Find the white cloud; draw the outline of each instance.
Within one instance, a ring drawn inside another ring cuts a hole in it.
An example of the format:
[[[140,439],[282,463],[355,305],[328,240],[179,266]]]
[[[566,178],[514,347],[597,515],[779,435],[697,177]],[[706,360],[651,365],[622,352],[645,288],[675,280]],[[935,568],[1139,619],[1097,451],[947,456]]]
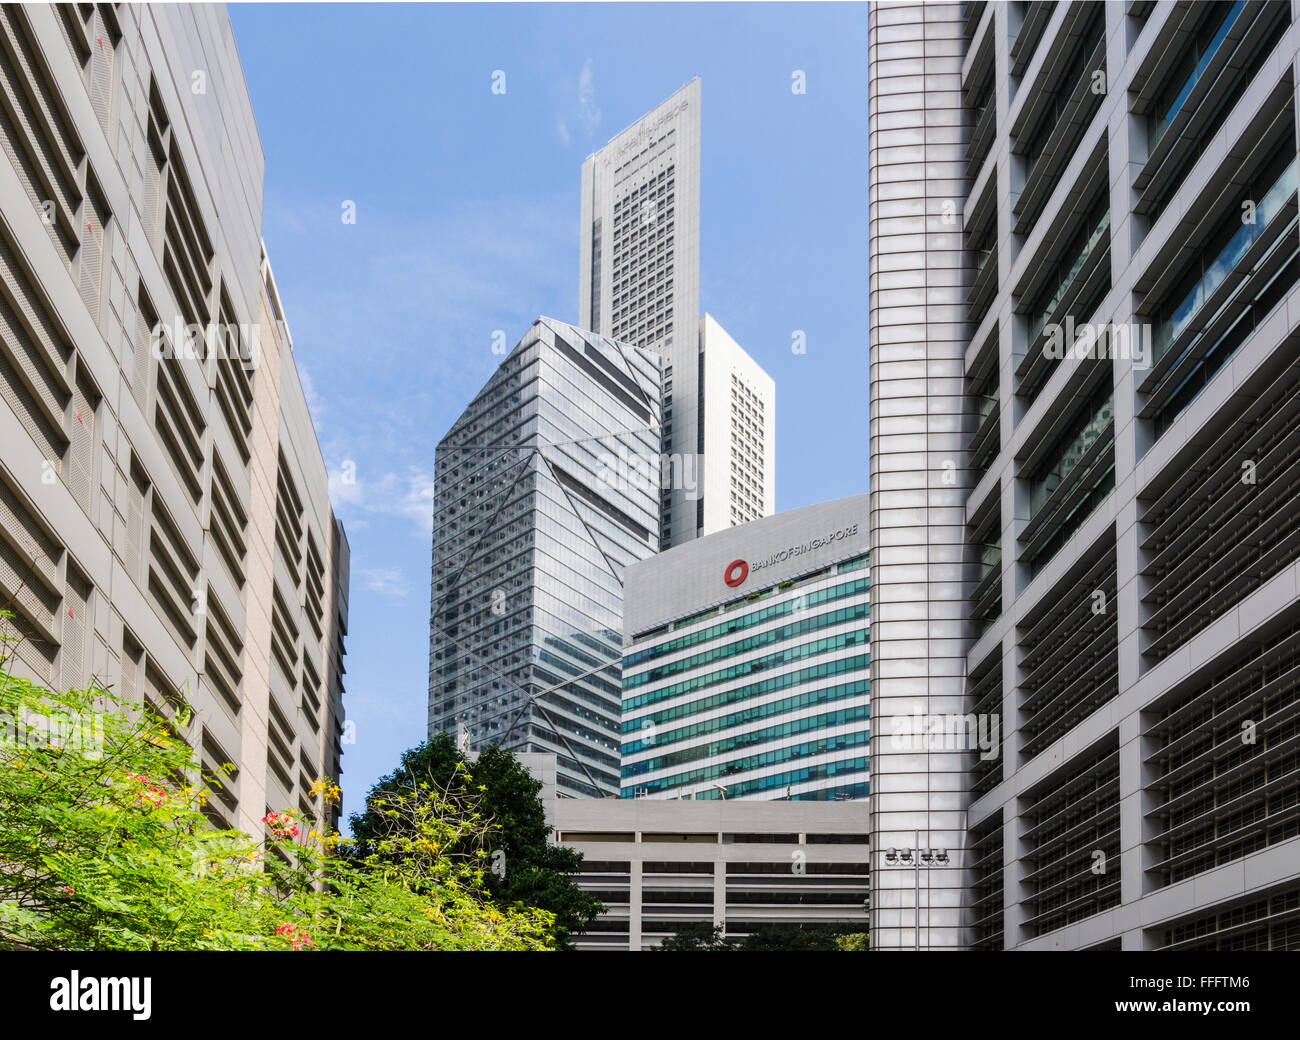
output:
[[[594,133],[601,120],[601,112],[595,103],[594,74],[590,58],[584,64],[580,73],[578,88],[578,115],[584,127],[589,134]]]
[[[323,428],[323,418],[325,410],[324,402],[316,391],[307,367],[299,360],[295,358],[295,364],[303,393],[313,425],[319,437],[320,433]]]
[[[395,568],[370,568],[358,570],[360,575],[364,580],[367,590],[392,598],[405,599],[409,591],[409,587],[403,574]]]
[[[364,524],[359,518],[366,513],[409,519],[414,524],[415,533],[428,538],[432,532],[433,477],[426,471],[414,465],[408,467],[405,473],[386,472],[369,481],[361,469],[354,467],[349,471],[346,460],[342,465],[329,471],[329,485],[331,501],[347,526],[355,528]]]
[[[570,144],[571,140],[571,136],[566,123],[563,119],[557,120],[557,133],[562,143],[566,146]]]

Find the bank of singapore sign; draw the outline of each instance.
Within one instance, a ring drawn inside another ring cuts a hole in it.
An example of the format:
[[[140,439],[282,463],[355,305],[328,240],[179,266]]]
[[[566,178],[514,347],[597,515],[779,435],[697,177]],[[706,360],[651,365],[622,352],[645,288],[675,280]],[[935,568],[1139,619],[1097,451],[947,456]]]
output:
[[[838,541],[858,535],[859,525],[855,523],[825,535],[816,537],[781,550],[751,563],[743,559],[733,560],[724,570],[724,582],[728,587],[737,588],[744,584],[751,572],[757,572],[765,568],[826,547]]]

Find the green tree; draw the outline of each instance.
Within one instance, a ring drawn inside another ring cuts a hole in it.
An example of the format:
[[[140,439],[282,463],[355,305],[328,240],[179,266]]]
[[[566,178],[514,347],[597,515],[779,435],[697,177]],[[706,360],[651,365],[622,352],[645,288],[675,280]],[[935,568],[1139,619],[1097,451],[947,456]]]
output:
[[[743,951],[761,952],[792,951],[816,952],[825,951],[849,951],[865,948],[857,938],[863,935],[858,925],[767,925],[757,928],[743,939],[739,948]],[[846,941],[855,936],[852,942]]]
[[[410,795],[424,785],[443,792],[450,802],[473,800],[485,823],[484,848],[487,857],[486,888],[496,904],[535,907],[554,914],[554,937],[559,948],[572,949],[571,937],[582,933],[605,908],[597,899],[580,889],[574,879],[583,857],[574,849],[553,844],[540,795],[542,784],[528,772],[513,753],[493,743],[482,750],[470,765],[449,735],[443,732],[404,753],[398,769],[378,782],[368,795],[365,810],[351,817],[352,838],[358,855],[380,857],[375,847],[376,836],[385,833],[384,820],[378,804],[397,795]]]
[[[724,937],[722,927],[695,923],[681,926],[654,949],[667,952],[694,951],[790,952],[844,951],[849,952],[869,950],[868,936],[855,925],[765,925],[742,937]]]
[[[735,941],[724,937],[722,927],[703,923],[693,923],[679,926],[672,935],[665,938],[654,950],[660,952],[701,952],[732,951],[738,949]]]
[[[203,775],[198,760],[176,731],[188,725],[183,712],[173,728],[100,688],[55,693],[8,671],[11,642],[0,641],[0,946],[58,950],[323,949],[553,949],[554,915],[521,903],[504,908],[493,901],[485,880],[487,823],[474,799],[461,791],[454,800],[432,785],[384,799],[367,851],[356,850],[323,824],[340,792],[324,780],[313,788],[317,811],[312,819],[299,812],[269,813],[261,837],[212,826],[203,809],[211,792],[224,777]]]

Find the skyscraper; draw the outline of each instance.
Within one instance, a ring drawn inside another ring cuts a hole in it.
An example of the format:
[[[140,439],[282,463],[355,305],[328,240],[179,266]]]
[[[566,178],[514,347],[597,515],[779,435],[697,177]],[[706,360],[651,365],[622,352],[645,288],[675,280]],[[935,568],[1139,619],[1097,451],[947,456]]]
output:
[[[886,862],[887,848],[912,847],[919,829],[921,844],[953,850],[964,848],[969,756],[960,750],[898,747],[895,719],[964,713],[965,655],[969,639],[964,598],[965,506],[969,485],[963,452],[966,408],[962,379],[967,339],[964,302],[969,262],[958,231],[944,220],[946,203],[960,211],[965,178],[960,86],[963,51],[961,5],[898,4],[872,7],[869,76],[872,138],[870,157],[870,545],[873,565],[871,805],[872,815],[872,947],[912,947],[919,918],[912,867]],[[948,867],[927,869],[924,948],[958,947],[964,943],[964,862],[953,853]],[[880,43],[883,25],[903,42]],[[909,61],[888,60],[893,47]]]
[[[260,236],[264,158],[224,6],[7,5],[0,9],[0,75],[7,100],[0,110],[0,604],[16,616],[3,629],[23,641],[6,665],[50,686],[82,688],[94,678],[128,702],[165,719],[194,750],[209,774],[227,777],[207,806],[214,822],[259,834],[267,807],[307,807],[310,787],[321,776],[339,777],[344,734],[342,673],[348,609],[348,542],[329,505],[327,475],[296,367],[281,300]]]
[[[879,3],[870,10],[871,190],[871,426],[873,609],[873,946],[1002,949],[1276,949],[1300,946],[1300,781],[1295,758],[1295,709],[1300,700],[1296,432],[1300,408],[1300,290],[1296,126],[1300,34],[1290,3]],[[1002,755],[984,760],[962,749],[897,746],[884,734],[916,704],[927,713],[1002,718]],[[918,830],[921,846],[948,854],[914,904],[911,866],[886,861],[888,847],[910,847]]]
[[[870,585],[865,496],[854,496],[791,510],[700,538],[629,567],[626,581],[623,674],[623,797],[630,798],[801,800],[866,799],[868,792]],[[868,822],[862,805],[861,827]]]
[[[465,737],[473,748],[495,741],[514,750],[556,753],[560,795],[598,797],[619,791],[623,572],[627,565],[657,552],[661,377],[658,357],[545,317],[537,320],[438,445],[436,455],[428,732],[444,731]]]
[[[709,315],[701,320],[699,294],[700,176],[700,83],[697,77],[582,163],[579,322],[596,333],[664,357],[664,483],[660,504],[664,545],[669,546],[770,513],[774,507],[774,389],[771,379]],[[739,408],[732,408],[733,388],[742,395]]]
[[[598,334],[667,355],[679,350],[684,358],[694,350],[699,312],[700,128],[700,80],[696,77],[582,163],[579,321]]]

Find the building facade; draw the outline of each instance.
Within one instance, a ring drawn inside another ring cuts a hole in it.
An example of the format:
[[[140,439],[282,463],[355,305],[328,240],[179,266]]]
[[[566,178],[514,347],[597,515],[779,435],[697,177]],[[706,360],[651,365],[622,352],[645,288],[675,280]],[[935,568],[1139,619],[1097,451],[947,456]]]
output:
[[[583,162],[581,195],[579,323],[599,334],[664,357],[663,484],[660,503],[663,544],[668,547],[770,513],[774,507],[774,387],[771,379],[711,316],[700,317],[700,83],[698,76]]]
[[[658,551],[658,479],[661,377],[658,357],[545,317],[536,321],[439,444],[436,455],[428,731],[458,734],[474,749],[494,741],[512,749],[558,755],[557,788],[563,796],[599,797],[619,793],[619,723],[624,569]]]
[[[626,579],[622,733],[622,796],[634,799],[864,800],[868,794],[870,722],[870,575],[866,523],[867,496],[856,496],[781,513],[700,539],[628,568]]]
[[[0,12],[0,145],[0,508],[0,604],[15,615],[8,634],[21,638],[13,666],[48,686],[81,687],[96,680],[167,721],[194,747],[209,775],[236,766],[209,804],[213,820],[260,834],[267,809],[311,807],[308,789],[319,777],[339,777],[344,729],[342,676],[348,590],[348,543],[330,508],[325,469],[294,362],[292,344],[260,234],[264,158],[224,7],[8,4]]]
[[[969,781],[967,755],[958,751],[897,745],[898,720],[964,713],[965,654],[969,640],[965,603],[966,536],[964,510],[969,484],[965,453],[966,402],[962,377],[966,338],[964,302],[970,267],[953,214],[960,211],[965,189],[965,131],[960,103],[962,5],[883,4],[869,11],[870,197],[870,545],[873,567],[872,687],[874,716],[872,760],[873,948],[912,947],[918,915],[912,867],[885,862],[885,849],[912,847],[919,831],[923,845],[959,850],[964,843]],[[954,853],[947,867],[928,870],[925,948],[955,948],[963,944],[964,861]]]
[[[866,931],[869,892],[867,819],[861,803],[816,803],[562,799],[554,803],[557,840],[584,853],[577,883],[609,908],[574,942],[580,951],[650,950],[684,926],[719,926],[728,938],[740,938],[768,925],[857,927]]]
[[[696,416],[703,434],[697,440],[703,447],[697,474],[696,501],[697,534],[701,537],[771,515],[775,510],[775,389],[773,380],[708,313],[699,323],[699,387]],[[675,407],[669,381],[675,374],[665,370],[665,429],[674,418],[669,411]],[[667,527],[675,523],[672,511],[663,518]],[[665,545],[679,543],[666,535]]]
[[[871,11],[871,363],[874,600],[873,690],[878,729],[894,708],[884,668],[897,658],[900,703],[908,699],[908,658],[922,659],[931,697],[965,695],[959,712],[1002,720],[1002,755],[992,759],[946,750],[939,770],[879,743],[873,749],[874,869],[886,845],[910,844],[914,826],[950,855],[942,903],[922,906],[924,945],[983,948],[1276,949],[1300,946],[1300,776],[1295,761],[1296,635],[1300,612],[1295,466],[1300,259],[1296,190],[1299,35],[1293,2],[876,4]],[[899,947],[916,913],[898,870],[873,873],[873,945]],[[910,604],[892,624],[891,602]],[[914,546],[894,558],[886,545]]]

